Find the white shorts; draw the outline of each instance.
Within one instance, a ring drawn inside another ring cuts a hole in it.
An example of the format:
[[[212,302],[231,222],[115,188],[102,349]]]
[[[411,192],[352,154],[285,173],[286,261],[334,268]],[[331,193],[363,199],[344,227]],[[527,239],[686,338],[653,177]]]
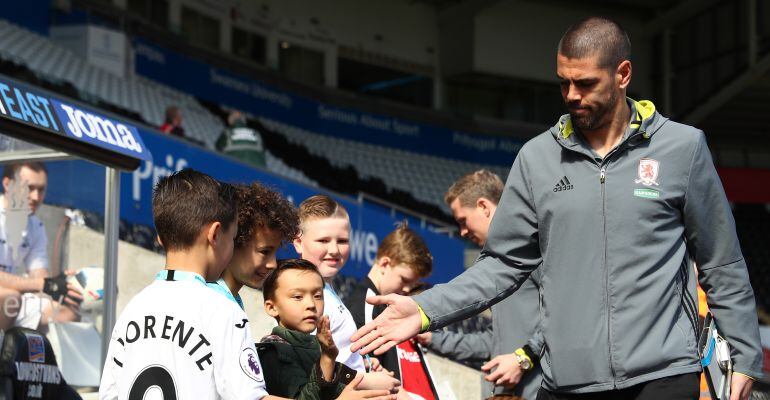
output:
[[[52,307],[52,301],[49,297],[40,295],[33,293],[24,293],[21,297],[21,302],[18,314],[15,321],[14,326],[18,326],[36,330],[38,329],[43,312],[44,307]]]

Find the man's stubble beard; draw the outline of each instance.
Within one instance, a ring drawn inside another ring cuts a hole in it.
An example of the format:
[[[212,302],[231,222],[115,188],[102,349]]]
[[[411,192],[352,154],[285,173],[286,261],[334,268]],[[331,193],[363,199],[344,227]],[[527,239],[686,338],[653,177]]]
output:
[[[581,131],[591,131],[599,128],[608,122],[605,118],[609,112],[613,109],[618,99],[617,92],[612,90],[608,101],[602,104],[597,104],[597,108],[595,112],[589,112],[587,115],[581,116],[576,115],[570,112],[570,116],[573,124],[575,126]]]

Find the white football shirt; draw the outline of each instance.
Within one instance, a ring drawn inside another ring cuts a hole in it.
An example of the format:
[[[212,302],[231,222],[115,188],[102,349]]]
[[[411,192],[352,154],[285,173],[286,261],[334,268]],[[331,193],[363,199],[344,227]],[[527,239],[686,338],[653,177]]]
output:
[[[350,349],[351,343],[350,339],[357,329],[357,327],[351,313],[345,306],[337,295],[333,288],[329,283],[325,283],[324,288],[324,315],[329,315],[331,333],[334,341],[339,351],[336,361],[341,363],[352,369],[361,372],[366,372],[365,369],[363,358],[358,352],[352,352]]]
[[[21,234],[22,239],[20,245],[15,248],[9,244],[9,233],[6,226],[6,214],[4,196],[0,195],[0,271],[22,276],[35,269],[47,269],[49,264],[47,253],[47,237],[45,232],[45,228],[42,222],[36,215],[28,215],[26,227]]]
[[[154,282],[137,294],[124,309],[113,330],[99,390],[99,399],[151,399],[155,398],[200,399],[260,399],[267,395],[261,367],[245,313],[233,302],[207,287],[203,278],[197,274],[180,271],[161,271]]]

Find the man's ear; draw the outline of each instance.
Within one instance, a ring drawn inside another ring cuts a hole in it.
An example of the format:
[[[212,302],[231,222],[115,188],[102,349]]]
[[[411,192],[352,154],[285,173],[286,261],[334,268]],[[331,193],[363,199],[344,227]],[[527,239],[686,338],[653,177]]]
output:
[[[618,85],[620,89],[626,89],[631,82],[632,70],[632,66],[630,60],[625,60],[619,64],[616,70],[616,76],[618,80]]]
[[[480,209],[484,214],[486,217],[490,217],[492,210],[492,202],[487,199],[483,197],[480,197],[476,202],[476,207]]]
[[[217,243],[219,236],[223,234],[223,230],[221,222],[215,220],[209,227],[207,233],[207,240],[210,245],[215,246],[219,243]]]
[[[279,314],[278,310],[273,300],[264,300],[264,308],[267,314],[274,318],[278,318]]]
[[[158,235],[156,235],[156,239],[158,243],[159,243],[161,247],[164,247],[164,245],[162,241],[160,236]]]
[[[8,194],[8,189],[11,181],[12,181],[11,179],[7,177],[3,177],[2,182],[4,193]]]

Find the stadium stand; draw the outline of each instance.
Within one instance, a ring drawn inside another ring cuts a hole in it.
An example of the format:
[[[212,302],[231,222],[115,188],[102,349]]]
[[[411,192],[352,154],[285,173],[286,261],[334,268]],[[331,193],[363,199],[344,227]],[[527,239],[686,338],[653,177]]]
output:
[[[225,126],[223,118],[211,112],[211,107],[192,96],[157,82],[138,76],[122,79],[88,63],[70,51],[46,37],[34,33],[5,20],[0,20],[0,64],[7,64],[1,72],[153,126],[161,126],[167,105],[178,105],[183,113],[187,139],[212,150],[216,139]],[[293,164],[287,157],[296,157],[295,153],[288,152],[276,157],[269,137],[264,138],[267,145],[267,169],[277,174],[317,187],[319,171],[331,172],[337,181],[348,182],[343,185],[321,185],[344,193],[355,194],[363,192],[421,212],[429,216],[450,223],[443,201],[443,193],[455,179],[470,170],[489,168],[504,177],[507,173],[507,167],[476,164],[335,138],[308,131],[262,118],[260,122],[271,132],[282,135],[292,143],[307,148],[310,154],[325,158],[336,169],[318,168],[311,163]]]
[[[260,122],[274,132],[283,135],[292,143],[305,145],[312,154],[326,157],[332,165],[342,168],[351,166],[364,178],[371,177],[380,178],[390,189],[399,189],[412,194],[418,200],[445,209],[443,195],[446,190],[456,179],[470,171],[486,168],[505,178],[508,172],[508,166],[486,165],[447,159],[428,155],[322,135],[261,117]]]
[[[310,151],[312,144],[301,141],[291,140],[278,129],[274,129],[263,123],[264,119],[246,114],[249,126],[261,133],[266,147],[290,168],[301,171],[320,186],[336,192],[356,196],[363,193],[369,196],[371,200],[383,200],[390,205],[395,204],[412,212],[406,212],[414,217],[414,210],[418,211],[425,222],[436,223],[446,231],[448,226],[454,226],[454,222],[449,216],[444,205],[419,200],[407,189],[388,187],[384,181],[389,176],[388,165],[376,176],[365,176],[351,163],[336,163],[328,153]],[[199,102],[224,121],[228,112],[217,104],[199,98]],[[380,151],[387,154],[391,149],[382,147]],[[440,158],[441,162],[452,162]],[[431,218],[431,222],[423,217]],[[412,171],[416,174],[420,171]]]
[[[4,20],[0,20],[0,72],[114,112],[146,124],[157,126],[162,125],[165,107],[173,104],[181,108],[185,117],[184,127],[190,140],[212,150],[217,136],[225,127],[221,120],[206,110],[194,97],[153,81],[137,76],[122,79],[96,67],[91,66],[79,57],[51,40]],[[299,171],[287,165],[268,151],[267,156],[267,168],[272,172],[315,187],[319,185]]]

